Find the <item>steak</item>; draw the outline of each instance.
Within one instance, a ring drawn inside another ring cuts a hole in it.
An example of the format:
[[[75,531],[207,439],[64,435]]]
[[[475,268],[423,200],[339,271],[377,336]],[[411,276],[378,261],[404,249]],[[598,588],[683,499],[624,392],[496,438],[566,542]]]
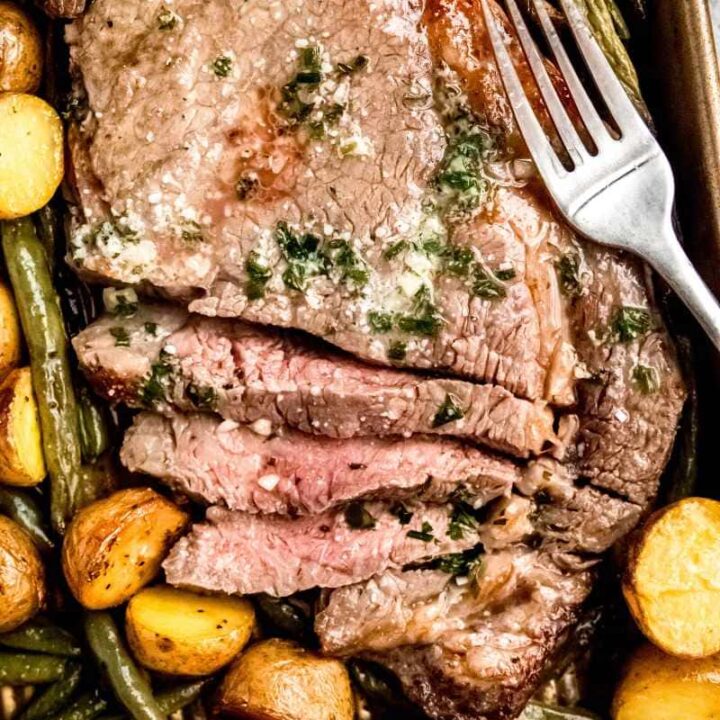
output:
[[[356,499],[404,499],[412,497],[428,502],[443,503],[460,494],[475,507],[480,507],[497,498],[509,495],[520,474],[518,468],[508,461],[449,440],[416,436],[398,440],[363,438],[332,440],[292,431],[273,436],[263,436],[245,426],[207,414],[161,416],[142,412],[126,434],[121,452],[121,461],[133,472],[142,472],[158,477],[175,489],[207,504],[219,504],[239,511],[284,514],[317,514]]]
[[[453,577],[436,570],[390,571],[363,583],[335,590],[317,618],[316,627],[324,651],[344,655],[360,653],[389,667],[397,673],[411,697],[429,709],[430,715],[449,720],[512,717],[522,708],[532,694],[533,683],[566,635],[577,608],[590,591],[591,572],[561,572],[547,554],[516,547],[487,555],[474,572],[473,579]]]
[[[207,522],[194,525],[190,533],[175,545],[163,565],[169,583],[177,585],[235,594],[265,593],[283,597],[313,587],[338,587],[367,579],[387,569],[397,568],[472,549],[481,541],[478,528],[464,526],[460,533],[451,532],[454,509],[452,505],[407,504],[403,509],[410,517],[403,517],[385,504],[374,502],[350,506],[344,511],[337,510],[298,518],[232,512],[215,506],[207,510]]]
[[[307,432],[341,438],[429,433],[467,438],[522,457],[560,443],[553,428],[553,415],[543,403],[524,400],[495,385],[477,385],[465,381],[417,376],[406,371],[370,367],[346,355],[318,350],[302,340],[241,322],[191,316],[176,307],[143,305],[133,317],[105,316],[78,335],[73,342],[80,365],[98,391],[110,400],[122,400],[131,405],[172,406],[182,410],[214,410],[227,419],[243,423],[268,423],[273,427],[285,425]]]
[[[456,78],[443,76],[437,45],[423,29],[421,0],[244,2],[175,0],[170,11],[161,0],[99,0],[67,29],[79,109],[70,136],[76,198],[70,259],[83,274],[112,283],[152,285],[170,296],[186,299],[193,311],[306,330],[374,362],[389,363],[402,354],[406,365],[441,370],[501,385],[517,395],[567,404],[573,401],[572,349],[552,264],[541,260],[567,244],[567,235],[529,193],[512,187],[500,161],[486,173],[477,162],[500,160],[504,139],[482,107],[478,118],[455,102],[463,90]]]

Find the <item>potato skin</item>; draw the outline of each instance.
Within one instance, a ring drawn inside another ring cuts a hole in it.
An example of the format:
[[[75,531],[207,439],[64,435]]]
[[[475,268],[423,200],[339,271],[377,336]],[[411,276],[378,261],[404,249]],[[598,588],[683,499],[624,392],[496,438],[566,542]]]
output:
[[[29,535],[17,523],[0,515],[0,606],[3,610],[0,614],[0,633],[12,631],[26,622],[36,614],[43,604],[45,596],[45,581],[43,565],[38,552]]]
[[[128,641],[137,660],[146,668],[171,675],[202,676],[212,674],[232,661],[249,640],[255,625],[255,612],[249,600],[233,597],[207,596],[166,586],[145,588],[131,599],[126,612],[126,629]]]
[[[62,180],[64,169],[64,154],[63,125],[57,113],[50,105],[40,98],[28,93],[0,93],[0,219],[13,219],[29,215],[48,203]]]
[[[42,76],[43,54],[41,37],[33,22],[23,10],[13,3],[0,0],[0,92],[35,93],[39,88]]]
[[[666,652],[681,657],[693,658],[704,657],[720,652],[720,588],[717,583],[717,569],[720,564],[720,502],[703,498],[686,498],[654,513],[632,540],[629,550],[627,567],[623,577],[622,590],[632,615],[646,637]]]
[[[615,695],[612,708],[612,720],[714,720],[718,720],[720,709],[720,658],[716,656],[699,660],[683,659],[667,655],[649,643],[638,649],[629,662]]]
[[[257,643],[241,654],[226,674],[217,697],[217,709],[223,716],[243,718],[247,720],[351,720],[354,716],[354,699],[347,670],[339,660],[322,657],[293,642],[274,638]]]
[[[13,296],[9,288],[0,281],[0,382],[6,376],[9,371],[17,366],[20,360],[21,352],[21,333]]]
[[[168,550],[186,527],[189,517],[173,503],[150,488],[132,488],[119,491],[80,510],[71,523],[65,536],[62,551],[62,565],[67,582],[75,598],[87,609],[104,609],[122,604],[155,577]]]
[[[34,393],[30,367],[13,370],[0,385],[0,482],[15,486],[35,486],[44,479],[46,472],[41,436],[39,415]]]

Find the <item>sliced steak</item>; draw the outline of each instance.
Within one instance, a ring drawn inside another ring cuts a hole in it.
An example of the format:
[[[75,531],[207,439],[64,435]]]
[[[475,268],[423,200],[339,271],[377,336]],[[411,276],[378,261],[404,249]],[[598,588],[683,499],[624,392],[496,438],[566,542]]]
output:
[[[175,413],[168,417],[142,412],[126,434],[120,458],[130,471],[146,473],[158,477],[180,491],[208,504],[221,504],[233,510],[283,514],[316,514],[355,499],[404,499],[412,496],[428,502],[445,502],[460,495],[478,508],[501,496],[508,496],[520,476],[518,468],[508,461],[449,440],[415,437],[397,440],[372,438],[333,440],[290,431],[274,436],[263,436],[245,426],[207,414],[182,415]]]
[[[467,577],[454,577],[436,570],[389,571],[360,584],[334,590],[317,619],[316,626],[324,651],[342,655],[357,654],[379,661],[397,673],[410,696],[426,708],[431,716],[445,720],[514,717],[531,696],[533,684],[568,631],[577,609],[590,590],[591,573],[566,573],[559,569],[548,555],[517,547],[488,555]]]
[[[340,438],[431,433],[467,438],[522,457],[539,452],[558,442],[553,427],[552,412],[542,403],[518,399],[499,386],[473,384],[465,381],[429,378],[394,369],[372,367],[335,352],[318,350],[299,339],[240,322],[191,316],[173,306],[144,306],[131,318],[104,317],[77,336],[73,342],[81,366],[95,386],[105,397],[135,405],[171,405],[180,409],[215,410],[224,417],[238,422],[286,425],[306,432]]]
[[[294,518],[233,512],[217,507],[210,508],[207,513],[207,522],[193,526],[191,533],[176,544],[163,565],[169,584],[235,594],[250,594],[262,592],[277,596],[284,596],[315,587],[338,587],[361,581],[385,570],[471,549],[479,543],[479,534],[475,528],[464,528],[462,534],[450,533],[453,505],[408,504],[405,510],[412,515],[406,519],[380,503],[358,503],[343,511],[330,511],[317,515]]]
[[[533,200],[475,162],[493,163],[504,142],[491,127],[498,114],[481,112],[479,118],[456,102],[458,87],[432,59],[438,43],[429,43],[422,22],[421,0],[246,2],[176,0],[170,10],[162,0],[131,0],[119,8],[114,0],[99,0],[67,30],[78,97],[84,104],[69,135],[78,197],[71,247],[72,262],[87,275],[113,282],[153,285],[192,302],[193,311],[306,330],[372,361],[387,363],[402,353],[407,364],[421,368],[437,368],[500,385],[525,398],[573,402],[572,377],[567,361],[567,334],[546,311],[560,299],[556,283],[537,282],[538,257],[556,242],[557,230],[536,223],[538,212]],[[498,83],[489,87],[501,103]],[[286,243],[285,223],[295,241]]]

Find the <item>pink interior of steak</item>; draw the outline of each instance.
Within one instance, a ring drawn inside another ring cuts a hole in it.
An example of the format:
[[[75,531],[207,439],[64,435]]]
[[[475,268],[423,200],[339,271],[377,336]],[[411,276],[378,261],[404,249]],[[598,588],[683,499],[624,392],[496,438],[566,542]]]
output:
[[[71,261],[90,278],[154,288],[214,320],[190,315],[169,305],[143,305],[133,318],[105,317],[74,340],[81,366],[105,396],[165,413],[140,417],[124,448],[125,462],[209,502],[235,507],[238,513],[217,508],[175,550],[166,568],[172,582],[211,589],[282,594],[315,585],[329,587],[316,629],[328,653],[364,653],[394,669],[408,693],[436,720],[510,719],[519,712],[590,588],[587,558],[607,550],[650,507],[672,443],[685,394],[673,351],[637,261],[578,240],[557,220],[528,162],[492,60],[479,3],[469,0],[228,2],[177,0],[170,11],[158,0],[99,1],[67,30],[77,83],[88,106],[70,133],[76,189]],[[460,482],[459,458],[484,468],[478,492],[504,467],[507,476],[482,522],[450,548],[449,525],[456,510],[446,480]],[[307,331],[363,359],[356,359],[244,321]],[[349,527],[342,503],[369,498],[374,528]],[[390,503],[406,494],[417,509],[405,528]],[[482,445],[528,461],[493,460],[461,443]],[[483,561],[462,554],[480,538],[486,550]],[[408,530],[434,539],[423,552]],[[129,342],[118,344],[114,329],[121,323]],[[304,513],[296,520],[264,513]]]

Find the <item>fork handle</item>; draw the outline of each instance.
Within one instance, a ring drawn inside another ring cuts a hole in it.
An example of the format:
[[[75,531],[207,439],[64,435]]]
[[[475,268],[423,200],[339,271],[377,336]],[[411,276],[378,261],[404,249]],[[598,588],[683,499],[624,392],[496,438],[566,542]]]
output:
[[[684,251],[670,222],[668,222],[661,242],[655,243],[652,252],[644,256],[659,274],[663,277],[683,301],[702,327],[715,347],[720,351],[720,304],[715,296],[702,279]]]

